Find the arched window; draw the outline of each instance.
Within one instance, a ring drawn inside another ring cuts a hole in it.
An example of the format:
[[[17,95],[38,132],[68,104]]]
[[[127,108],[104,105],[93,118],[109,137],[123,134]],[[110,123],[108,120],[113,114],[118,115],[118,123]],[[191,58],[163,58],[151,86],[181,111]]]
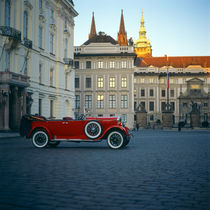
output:
[[[10,0],[5,0],[5,26],[10,26],[10,8],[11,10]]]
[[[28,36],[28,15],[27,11],[24,11],[24,15],[23,26],[23,38],[27,38]]]

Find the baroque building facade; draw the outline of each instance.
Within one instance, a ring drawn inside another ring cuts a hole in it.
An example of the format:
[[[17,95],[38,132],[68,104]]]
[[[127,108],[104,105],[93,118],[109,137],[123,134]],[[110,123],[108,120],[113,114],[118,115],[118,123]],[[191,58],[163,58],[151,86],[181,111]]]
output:
[[[74,8],[73,0],[64,0],[60,1],[52,0],[42,0],[32,1],[26,0],[22,1],[14,0],[0,0],[0,53],[1,57],[0,68],[0,130],[17,129],[22,115],[27,113],[43,115],[46,117],[56,117],[73,116],[74,101],[74,82],[73,57],[74,23],[74,19],[78,14]]]
[[[162,114],[166,107],[167,101],[167,90],[168,92],[168,98],[173,114],[173,124],[175,125],[182,121],[190,125],[191,118],[190,114],[194,105],[196,105],[199,116],[199,127],[205,121],[210,122],[210,77],[209,73],[210,67],[210,56],[167,57],[163,57],[140,58],[136,60],[136,66],[134,76],[134,106],[137,113],[142,107],[147,113],[147,124],[151,125],[155,125],[157,121],[162,122]],[[168,70],[169,80],[167,78],[167,72]]]
[[[133,65],[135,54],[132,46],[128,46],[127,40],[127,36],[124,23],[123,12],[122,12],[119,32],[117,41],[111,37],[102,32],[96,33],[95,21],[93,14],[89,39],[83,44],[81,46],[75,47],[75,93],[76,97],[75,106],[75,115],[78,116],[81,114],[85,113],[90,116],[97,117],[121,116],[123,121],[125,121],[128,127],[132,128],[134,123],[134,109],[133,105],[134,101],[133,94],[134,65]]]

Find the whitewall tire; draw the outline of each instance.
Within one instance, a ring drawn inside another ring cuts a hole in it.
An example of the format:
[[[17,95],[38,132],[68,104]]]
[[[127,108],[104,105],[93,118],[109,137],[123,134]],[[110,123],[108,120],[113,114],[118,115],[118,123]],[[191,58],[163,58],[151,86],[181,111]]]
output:
[[[95,139],[99,137],[100,136],[102,132],[102,128],[100,123],[96,121],[92,121],[88,122],[85,126],[84,131],[86,136],[91,139]]]
[[[49,138],[46,132],[44,131],[39,130],[41,131],[37,131],[33,134],[32,141],[33,145],[38,148],[43,148],[47,146],[49,139]]]
[[[107,142],[110,148],[114,149],[118,149],[122,147],[123,147],[124,143],[124,138],[122,133],[118,131],[113,131],[108,135]]]

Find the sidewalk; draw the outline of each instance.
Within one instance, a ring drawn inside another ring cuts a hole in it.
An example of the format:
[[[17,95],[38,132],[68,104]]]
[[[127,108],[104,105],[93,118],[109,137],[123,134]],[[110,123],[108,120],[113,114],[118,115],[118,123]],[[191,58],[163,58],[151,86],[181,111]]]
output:
[[[0,139],[3,138],[9,138],[14,137],[12,138],[16,137],[20,137],[20,134],[17,132],[13,132],[9,131],[11,132],[0,131]]]

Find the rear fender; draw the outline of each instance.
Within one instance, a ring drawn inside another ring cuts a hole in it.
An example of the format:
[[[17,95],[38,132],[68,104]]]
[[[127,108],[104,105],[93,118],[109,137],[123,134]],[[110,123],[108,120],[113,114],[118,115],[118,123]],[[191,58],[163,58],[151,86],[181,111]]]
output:
[[[39,126],[41,127],[35,127],[33,128],[32,126],[32,129],[28,135],[27,138],[32,138],[32,137],[35,131],[36,132],[38,130],[42,130],[46,132],[48,135],[50,141],[53,137],[52,133],[50,131],[47,127],[43,126]]]

